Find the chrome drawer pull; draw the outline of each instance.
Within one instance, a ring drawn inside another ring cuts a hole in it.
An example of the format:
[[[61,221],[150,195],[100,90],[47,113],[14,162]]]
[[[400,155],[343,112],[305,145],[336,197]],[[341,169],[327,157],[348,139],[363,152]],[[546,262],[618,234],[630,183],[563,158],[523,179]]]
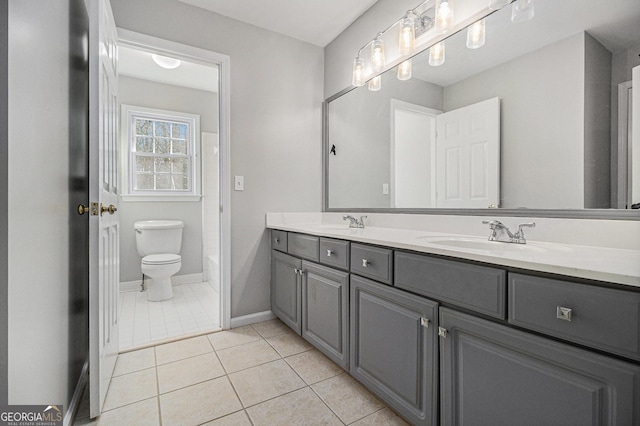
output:
[[[438,327],[438,335],[443,338],[447,338],[447,334],[448,334],[446,329],[442,327]]]
[[[428,328],[430,323],[429,319],[422,317],[420,319],[420,323],[422,327]]]
[[[365,269],[366,268],[369,266],[370,262],[366,259],[362,259],[362,265]]]
[[[557,319],[559,319],[571,322],[572,314],[572,309],[564,307],[558,306],[557,307]]]
[[[276,238],[275,241],[276,244],[279,244],[280,242],[279,238]]]
[[[327,256],[330,257],[331,257],[333,253],[332,250],[328,249],[327,252]]]

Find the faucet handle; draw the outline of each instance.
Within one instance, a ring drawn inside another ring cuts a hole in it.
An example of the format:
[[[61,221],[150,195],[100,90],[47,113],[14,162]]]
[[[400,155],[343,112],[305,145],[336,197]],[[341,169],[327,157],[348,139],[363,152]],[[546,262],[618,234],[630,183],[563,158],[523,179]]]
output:
[[[493,220],[487,221],[486,220],[482,221],[483,224],[487,224],[488,225],[492,228],[496,226],[502,225],[503,224],[499,221],[497,220]]]
[[[518,225],[518,229],[514,237],[514,239],[518,240],[515,242],[523,244],[527,242],[526,241],[523,228],[526,227],[534,228],[535,227],[535,223],[533,222],[531,223],[523,223]]]
[[[367,217],[366,215],[362,215],[361,217],[360,215],[360,223],[364,224],[364,220],[368,218]]]

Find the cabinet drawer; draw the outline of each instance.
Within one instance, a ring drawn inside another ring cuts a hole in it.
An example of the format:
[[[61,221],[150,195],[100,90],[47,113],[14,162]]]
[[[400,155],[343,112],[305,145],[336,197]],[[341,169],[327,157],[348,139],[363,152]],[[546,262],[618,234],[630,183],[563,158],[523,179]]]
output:
[[[287,231],[273,230],[271,231],[272,247],[274,249],[283,252],[287,253]]]
[[[505,319],[505,304],[506,272],[501,269],[470,264],[403,252],[396,252],[395,259],[395,286],[406,290],[442,301],[447,302],[497,318]]]
[[[509,322],[513,324],[595,348],[622,355],[640,361],[640,293],[604,288],[558,280],[542,278],[519,274],[509,274]]]
[[[349,269],[350,247],[350,242],[325,238],[320,238],[320,263],[348,270]]]
[[[319,238],[320,237],[294,233],[289,232],[288,235],[288,253],[305,259],[319,262]]]
[[[388,249],[357,244],[351,244],[351,262],[350,271],[357,274],[391,285],[392,283],[392,275],[393,251]]]

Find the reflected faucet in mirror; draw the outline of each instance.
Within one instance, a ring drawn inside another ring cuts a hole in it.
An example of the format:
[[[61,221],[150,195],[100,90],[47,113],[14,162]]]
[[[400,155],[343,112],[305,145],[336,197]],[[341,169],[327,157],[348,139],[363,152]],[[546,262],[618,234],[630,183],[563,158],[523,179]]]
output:
[[[342,220],[349,220],[349,227],[352,228],[363,228],[365,227],[364,223],[364,219],[368,218],[366,217],[368,216],[361,216],[360,219],[356,219],[356,218],[350,215],[344,215]]]
[[[526,240],[523,228],[526,227],[535,227],[535,223],[524,223],[518,225],[518,229],[515,234],[510,231],[506,225],[499,221],[495,220],[485,221],[481,222],[490,226],[491,233],[488,239],[490,241],[513,243],[520,244],[526,244]]]

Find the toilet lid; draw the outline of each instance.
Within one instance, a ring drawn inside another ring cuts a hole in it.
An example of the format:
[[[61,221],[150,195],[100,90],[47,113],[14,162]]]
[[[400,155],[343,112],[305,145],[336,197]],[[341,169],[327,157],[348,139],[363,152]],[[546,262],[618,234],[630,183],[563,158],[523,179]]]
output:
[[[181,256],[176,254],[156,254],[152,255],[148,255],[143,258],[142,261],[143,264],[152,265],[166,264],[170,264],[177,263],[181,261]]]

